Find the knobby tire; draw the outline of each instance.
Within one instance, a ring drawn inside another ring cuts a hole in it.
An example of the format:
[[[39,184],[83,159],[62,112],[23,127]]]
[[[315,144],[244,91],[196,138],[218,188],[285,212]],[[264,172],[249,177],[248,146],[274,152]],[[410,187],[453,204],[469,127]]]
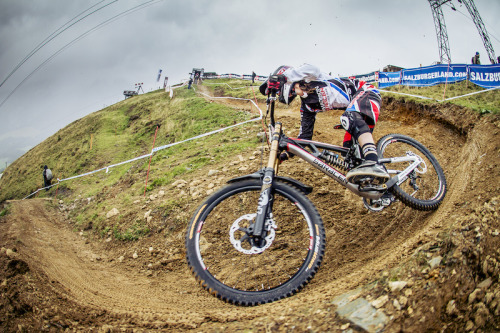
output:
[[[197,209],[187,229],[186,240],[187,261],[192,272],[203,288],[224,301],[233,304],[251,306],[274,301],[293,295],[303,288],[313,277],[319,268],[325,252],[325,233],[322,220],[317,210],[308,198],[296,188],[278,181],[273,184],[274,198],[272,205],[272,217],[275,223],[275,237],[270,246],[259,254],[245,254],[231,243],[230,230],[232,226],[246,227],[250,222],[240,218],[256,212],[262,184],[260,180],[245,180],[228,185],[206,199]],[[237,231],[239,237],[245,233]]]
[[[380,158],[388,158],[392,157],[403,156],[410,152],[419,155],[423,160],[427,169],[425,173],[414,173],[417,190],[410,184],[410,179],[407,179],[399,185],[394,185],[390,190],[395,196],[408,206],[417,210],[428,211],[437,209],[443,200],[447,191],[447,186],[444,173],[440,165],[434,156],[426,147],[416,140],[410,137],[398,134],[390,134],[381,138],[377,144],[377,152]],[[392,163],[386,164],[386,169],[397,169],[401,171],[408,166],[408,162],[404,163]]]

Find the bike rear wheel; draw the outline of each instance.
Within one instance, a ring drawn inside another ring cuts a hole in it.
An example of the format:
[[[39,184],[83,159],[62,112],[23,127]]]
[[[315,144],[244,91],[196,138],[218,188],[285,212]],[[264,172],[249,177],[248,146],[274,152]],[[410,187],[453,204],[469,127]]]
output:
[[[426,211],[437,209],[444,198],[447,190],[447,186],[444,173],[440,165],[436,159],[428,149],[416,140],[410,137],[398,134],[390,134],[381,138],[377,144],[377,151],[380,158],[384,158],[399,157],[411,155],[416,155],[421,158],[421,162],[419,166],[408,175],[407,179],[398,185],[394,185],[391,189],[392,193],[405,204],[415,209]],[[385,165],[388,170],[396,170],[400,172],[410,165],[409,161],[399,163],[389,163]],[[390,172],[392,177],[396,175]]]
[[[251,246],[246,241],[244,230],[254,221],[262,184],[260,180],[246,180],[230,184],[209,197],[196,211],[189,225],[186,236],[186,246],[188,263],[195,277],[206,290],[226,302],[241,305],[256,305],[274,301],[293,295],[300,290],[312,279],[319,267],[324,254],[325,244],[325,233],[321,218],[316,209],[306,196],[294,187],[278,182],[273,183],[274,200],[272,202],[272,213],[266,224],[269,228],[267,244],[256,253],[251,253]]]

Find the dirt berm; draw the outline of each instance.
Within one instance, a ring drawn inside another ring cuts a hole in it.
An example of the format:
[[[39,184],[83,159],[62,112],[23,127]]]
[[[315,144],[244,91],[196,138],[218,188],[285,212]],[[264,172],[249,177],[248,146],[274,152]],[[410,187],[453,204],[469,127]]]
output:
[[[466,109],[446,104],[426,106],[385,97],[383,113],[375,132],[376,139],[388,133],[400,133],[414,137],[430,149],[443,166],[449,186],[447,196],[438,210],[433,212],[417,212],[397,202],[380,213],[369,212],[363,206],[361,200],[305,164],[294,160],[282,165],[282,172],[315,187],[310,197],[321,213],[327,233],[327,251],[319,272],[308,286],[295,296],[276,302],[254,307],[240,307],[227,304],[210,295],[197,284],[189,271],[184,258],[183,231],[171,232],[166,227],[136,242],[120,242],[104,238],[93,238],[73,228],[73,222],[65,218],[69,203],[56,200],[33,199],[7,202],[9,213],[0,218],[0,332],[68,331],[125,332],[161,331],[226,332],[355,332],[360,329],[337,314],[333,298],[361,287],[367,287],[359,296],[371,302],[390,319],[381,329],[387,332],[491,332],[500,330],[500,224],[498,216],[500,203],[500,121],[497,115],[480,116]],[[236,157],[217,167],[220,183],[236,175],[254,172],[259,164],[250,151],[247,156]],[[343,133],[330,129],[338,121],[339,111],[319,114],[315,137],[319,141],[341,143]],[[280,119],[293,136],[298,133],[298,110],[279,111]],[[168,185],[161,190],[164,196],[181,195],[182,188]],[[186,208],[185,223],[204,196],[199,196]],[[147,199],[128,208],[147,212],[152,201]],[[209,169],[199,171],[196,177],[203,179],[208,177]],[[403,289],[392,288],[394,280],[405,282]]]

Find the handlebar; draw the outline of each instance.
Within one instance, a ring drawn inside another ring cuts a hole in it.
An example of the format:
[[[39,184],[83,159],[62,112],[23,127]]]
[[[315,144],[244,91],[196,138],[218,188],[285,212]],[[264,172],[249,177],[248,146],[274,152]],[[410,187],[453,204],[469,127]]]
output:
[[[274,113],[276,97],[277,94],[283,84],[286,83],[286,77],[283,75],[269,75],[267,90],[268,94],[267,95],[268,97],[266,102],[268,106],[268,114],[270,110],[270,117],[271,125],[274,129],[275,123]]]

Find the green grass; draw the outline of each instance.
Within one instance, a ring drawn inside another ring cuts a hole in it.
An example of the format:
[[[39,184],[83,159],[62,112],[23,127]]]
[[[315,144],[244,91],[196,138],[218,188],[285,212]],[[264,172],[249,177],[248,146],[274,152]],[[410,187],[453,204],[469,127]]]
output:
[[[482,88],[468,81],[463,81],[458,83],[444,85],[444,84],[428,87],[419,87],[397,86],[386,88],[384,90],[427,97],[434,99],[435,100],[429,100],[413,97],[405,96],[404,98],[426,104],[438,103],[436,101],[441,101],[445,99],[461,96],[477,92],[484,91],[484,92],[474,94],[466,97],[462,97],[446,101],[448,103],[454,104],[469,108],[480,113],[491,113],[498,114],[500,111],[500,89],[486,91]],[[397,96],[401,95],[393,95]]]
[[[0,202],[9,199],[18,199],[26,196],[42,186],[42,165],[48,165],[54,173],[53,183],[57,183],[57,178],[62,179],[95,170],[136,157],[150,153],[157,128],[155,147],[181,141],[211,131],[253,118],[251,114],[207,101],[192,90],[181,88],[176,91],[175,99],[171,100],[163,90],[133,97],[87,116],[72,123],[32,149],[8,167],[1,180]],[[71,183],[78,183],[80,194],[91,196],[99,192],[103,186],[111,186],[127,177],[126,172],[132,167],[134,172],[147,169],[148,158],[131,164],[110,169],[109,175],[103,172],[64,183],[71,190]],[[186,161],[183,166],[176,168],[173,176],[186,172],[191,166],[200,167],[208,161],[199,159]],[[156,163],[166,155],[162,152],[154,155],[152,163]],[[178,153],[185,148],[173,148],[166,156]],[[38,196],[54,195],[56,190],[55,186],[49,191]],[[211,145],[219,145],[215,139],[208,139]],[[171,180],[172,175],[165,180]]]
[[[0,181],[0,202],[9,199],[20,199],[42,186],[42,165],[48,165],[56,177],[61,179],[91,171],[149,153],[152,148],[156,130],[156,147],[181,141],[247,120],[255,118],[253,114],[204,99],[193,90],[183,87],[175,90],[175,97],[171,100],[163,90],[133,97],[91,114],[70,124],[28,152],[9,166]],[[71,210],[69,217],[73,221],[75,230],[84,230],[86,234],[93,234],[101,238],[113,236],[118,241],[133,241],[148,236],[158,228],[159,222],[167,233],[179,230],[185,222],[179,218],[184,212],[188,199],[165,197],[162,201],[154,202],[153,208],[157,210],[156,217],[162,219],[149,224],[143,220],[143,211],[126,210],[118,217],[107,219],[105,214],[114,207],[120,209],[132,206],[139,208],[143,204],[133,205],[138,198],[144,199],[146,173],[150,167],[146,192],[151,193],[180,179],[187,179],[200,169],[218,168],[223,161],[261,146],[257,133],[262,130],[259,123],[253,122],[195,140],[180,143],[156,152],[149,161],[149,157],[103,171],[61,183],[47,192],[42,190],[38,197],[54,197],[57,189],[59,198],[69,205],[74,202],[80,202],[78,208]],[[253,99],[253,93],[248,81],[225,79],[207,81],[205,86],[215,96],[228,96]],[[467,99],[458,99],[449,102],[466,106],[479,113],[486,109],[498,113],[500,91],[499,90],[475,95]],[[442,99],[444,85],[425,88],[392,87],[396,91]],[[461,83],[447,86],[446,96],[450,97],[481,90],[471,84]],[[258,90],[259,82],[253,88],[260,103],[265,99]],[[277,105],[278,108],[298,108],[297,99],[292,106]],[[8,207],[4,206],[0,216],[10,213]],[[416,98],[419,103],[437,103]],[[237,90],[230,89],[226,83],[233,87],[245,87]],[[393,95],[397,98],[410,98],[406,96]]]
[[[213,80],[206,80],[204,84],[214,91],[214,96],[227,96],[239,98],[248,99],[254,100],[256,98],[260,102],[264,102],[266,97],[260,94],[259,87],[263,82],[256,82],[252,85],[251,81],[247,81],[235,79],[215,79]]]
[[[133,97],[91,114],[70,124],[31,150],[9,166],[1,179],[0,203],[7,199],[20,199],[42,186],[42,165],[48,165],[54,173],[54,183],[61,179],[89,172],[151,152],[156,131],[156,147],[181,141],[244,121],[255,118],[255,114],[208,101],[192,90],[181,88],[175,92],[175,98],[171,100],[164,91],[159,91]],[[139,198],[144,199],[145,182],[150,157],[139,160],[78,178],[62,182],[48,191],[40,191],[37,197],[53,197],[57,194],[57,199],[63,199],[66,206],[77,206],[70,210],[69,217],[76,231],[84,231],[85,235],[103,238],[111,237],[120,241],[133,241],[150,235],[151,231],[159,228],[155,225],[149,225],[141,218],[144,212],[127,209]],[[229,130],[198,139],[177,144],[157,152],[152,156],[147,188],[148,192],[163,187],[204,167],[217,167],[217,163],[226,158],[253,148],[260,144],[256,134],[260,129],[259,124],[249,123]],[[176,231],[183,226],[184,220],[179,220],[179,214],[185,213],[180,207],[183,198],[167,198],[162,202],[157,203],[164,229],[169,232]],[[108,220],[105,214],[116,206],[123,214]],[[0,214],[8,214],[6,207]]]
[[[0,217],[7,216],[5,215],[9,214],[10,211],[9,211],[8,207],[5,208],[0,211]]]
[[[125,230],[121,230],[119,226],[114,226],[113,231],[114,238],[120,241],[132,241],[137,240],[142,237],[149,234],[150,230],[147,226],[145,226],[143,222],[137,219],[134,224]]]

